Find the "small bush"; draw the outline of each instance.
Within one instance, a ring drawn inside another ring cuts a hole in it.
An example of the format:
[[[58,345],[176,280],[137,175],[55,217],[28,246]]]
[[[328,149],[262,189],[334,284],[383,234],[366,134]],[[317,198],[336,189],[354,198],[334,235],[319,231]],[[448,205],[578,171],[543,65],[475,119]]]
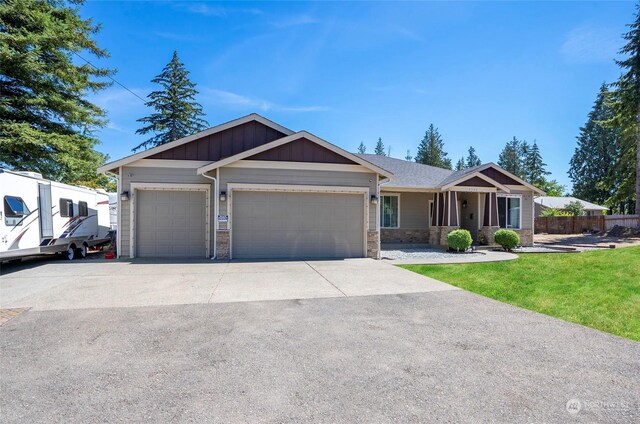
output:
[[[511,250],[520,244],[520,240],[519,236],[515,231],[511,230],[506,230],[502,229],[495,232],[495,242],[501,246],[502,246],[504,250],[509,251]]]
[[[462,229],[458,229],[448,233],[447,238],[448,245],[450,250],[461,251],[465,251],[471,246],[472,242],[472,238],[470,232],[466,230]]]

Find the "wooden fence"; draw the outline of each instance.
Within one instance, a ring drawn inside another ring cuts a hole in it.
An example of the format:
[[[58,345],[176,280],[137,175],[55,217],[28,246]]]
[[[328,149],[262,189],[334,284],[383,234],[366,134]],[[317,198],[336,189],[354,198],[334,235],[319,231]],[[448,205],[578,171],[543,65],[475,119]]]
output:
[[[560,234],[578,234],[586,232],[602,232],[610,230],[616,225],[634,228],[640,228],[640,215],[605,215],[601,216],[567,216],[545,217],[535,217],[535,233]]]

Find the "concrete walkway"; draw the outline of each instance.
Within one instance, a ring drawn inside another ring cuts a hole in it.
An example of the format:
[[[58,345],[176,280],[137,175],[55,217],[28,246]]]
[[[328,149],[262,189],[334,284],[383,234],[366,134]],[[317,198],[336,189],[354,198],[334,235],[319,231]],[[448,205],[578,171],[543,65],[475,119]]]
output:
[[[476,254],[471,255],[463,254],[450,255],[446,258],[436,257],[429,258],[427,253],[424,258],[401,259],[389,260],[383,260],[382,262],[396,265],[407,264],[454,264],[473,263],[492,262],[507,261],[517,259],[518,255],[509,252],[493,251],[485,250],[487,251],[477,251]]]
[[[272,262],[237,262],[225,263],[206,261],[187,263],[172,263],[148,260],[127,262],[119,261],[90,260],[67,262],[58,260],[39,262],[33,266],[28,263],[11,268],[4,265],[0,279],[0,308],[31,308],[35,310],[59,310],[89,308],[105,308],[279,300],[341,297],[428,292],[459,289],[449,285],[382,262],[369,259]]]

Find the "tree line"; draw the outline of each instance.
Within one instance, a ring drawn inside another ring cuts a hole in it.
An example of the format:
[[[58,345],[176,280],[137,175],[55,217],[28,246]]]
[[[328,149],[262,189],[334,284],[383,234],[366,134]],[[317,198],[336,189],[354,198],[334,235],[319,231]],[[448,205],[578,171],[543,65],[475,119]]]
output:
[[[79,12],[80,1],[7,0],[0,3],[0,165],[12,169],[35,171],[52,180],[114,190],[115,186],[113,179],[95,173],[96,169],[110,158],[95,149],[99,142],[94,132],[107,124],[106,111],[86,98],[89,93],[103,90],[113,84],[116,70],[93,65],[86,57],[101,59],[110,57],[108,52],[98,46],[93,37],[101,28],[89,19],[82,19]],[[150,93],[145,105],[153,110],[148,116],[139,119],[141,126],[135,133],[151,136],[132,151],[153,147],[200,131],[208,127],[201,107],[196,101],[197,90],[175,51],[170,62],[152,82],[159,85],[159,89]]]
[[[596,203],[603,204],[618,213],[640,213],[640,4],[636,4],[635,21],[629,25],[629,31],[623,37],[626,43],[619,53],[623,55],[623,59],[614,61],[621,67],[622,74],[616,82],[602,84],[592,108],[587,117],[587,122],[580,129],[575,150],[570,162],[569,175],[573,183],[575,196]]]
[[[535,139],[532,143],[514,138],[507,141],[498,158],[497,164],[509,172],[540,188],[551,196],[563,196],[567,188],[556,181],[547,177],[551,174],[546,169],[547,164],[543,160],[540,150]],[[434,125],[430,124],[418,146],[414,159],[408,150],[404,160],[414,160],[415,162],[436,167],[460,171],[466,169],[479,166],[483,163],[473,146],[469,147],[466,157],[461,157],[454,167],[445,149],[444,142],[439,130]],[[386,150],[381,138],[379,138],[374,149],[374,154],[387,156],[389,150]],[[366,147],[362,141],[358,148],[358,153],[366,153]]]

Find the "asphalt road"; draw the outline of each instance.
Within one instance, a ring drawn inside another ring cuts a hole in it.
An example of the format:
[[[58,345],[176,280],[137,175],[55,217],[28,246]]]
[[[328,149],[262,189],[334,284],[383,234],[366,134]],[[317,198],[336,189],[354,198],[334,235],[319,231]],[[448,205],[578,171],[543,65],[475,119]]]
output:
[[[27,422],[405,422],[638,422],[640,418],[640,344],[632,341],[496,302],[464,291],[447,291],[415,294],[214,304],[42,311],[27,311],[0,327],[0,422]]]

